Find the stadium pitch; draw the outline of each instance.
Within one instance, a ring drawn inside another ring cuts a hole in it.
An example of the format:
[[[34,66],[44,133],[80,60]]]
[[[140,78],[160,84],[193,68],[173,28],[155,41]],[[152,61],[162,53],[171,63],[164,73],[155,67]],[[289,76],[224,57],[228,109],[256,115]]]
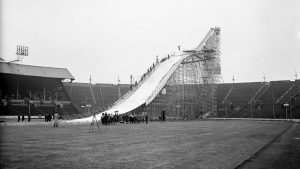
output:
[[[235,168],[244,162],[281,134],[288,130],[294,124],[289,122],[227,120],[219,121],[206,120],[208,121],[151,122],[147,125],[143,123],[137,124],[120,124],[100,127],[101,132],[88,133],[90,125],[89,123],[74,124],[60,123],[58,128],[53,128],[53,123],[41,123],[21,124],[1,125],[1,144],[0,156],[1,168],[109,168],[219,168]]]

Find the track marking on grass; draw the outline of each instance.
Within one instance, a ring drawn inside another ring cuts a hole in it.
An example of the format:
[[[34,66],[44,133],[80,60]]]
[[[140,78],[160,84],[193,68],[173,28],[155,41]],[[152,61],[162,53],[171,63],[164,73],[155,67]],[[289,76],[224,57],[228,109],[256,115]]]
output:
[[[281,136],[288,131],[291,127],[295,125],[296,124],[292,124],[284,130],[275,137],[268,143],[260,149],[247,159],[242,162],[242,163],[235,167],[235,169],[237,169],[241,168],[247,164],[247,163],[252,161],[252,160],[258,156],[258,154],[262,152],[274,142]]]

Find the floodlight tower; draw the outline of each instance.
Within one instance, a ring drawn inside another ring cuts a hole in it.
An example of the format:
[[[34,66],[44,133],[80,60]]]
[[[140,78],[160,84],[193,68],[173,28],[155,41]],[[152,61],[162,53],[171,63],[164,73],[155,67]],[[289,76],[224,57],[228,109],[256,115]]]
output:
[[[29,50],[28,46],[25,46],[17,45],[17,49],[16,53],[17,57],[15,60],[9,61],[12,62],[22,62],[24,56],[28,56],[28,52]]]
[[[16,52],[17,58],[11,61],[8,61],[8,63],[17,62],[22,62],[24,56],[28,56],[28,50],[29,52],[28,46],[25,46],[17,45],[17,50]],[[17,99],[19,99],[19,79],[17,82],[17,92],[16,90],[17,94],[15,95],[17,95]],[[29,109],[28,113],[29,111],[29,117],[30,115],[30,98],[29,101]]]

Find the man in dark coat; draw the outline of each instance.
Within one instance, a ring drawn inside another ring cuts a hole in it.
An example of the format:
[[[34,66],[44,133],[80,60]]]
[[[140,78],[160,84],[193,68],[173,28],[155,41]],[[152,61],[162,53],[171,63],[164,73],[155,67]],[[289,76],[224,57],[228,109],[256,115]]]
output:
[[[148,122],[148,115],[146,113],[145,118],[146,125]]]

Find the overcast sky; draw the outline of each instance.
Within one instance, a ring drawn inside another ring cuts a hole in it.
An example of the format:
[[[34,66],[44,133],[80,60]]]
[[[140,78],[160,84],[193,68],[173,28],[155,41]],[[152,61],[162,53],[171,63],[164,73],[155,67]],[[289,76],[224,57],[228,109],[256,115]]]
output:
[[[192,49],[197,46],[211,27],[219,26],[221,30],[221,53],[222,75],[225,82],[231,82],[233,74],[237,82],[262,81],[264,74],[267,81],[274,80],[295,80],[295,71],[300,79],[300,0],[228,0],[224,1],[208,0],[184,0],[180,1],[168,0],[150,0],[146,1],[138,0],[15,0],[0,0],[1,18],[1,26],[0,35],[1,39],[0,48],[1,59],[14,60],[17,45],[29,46],[29,56],[23,59],[23,64],[68,68],[78,82],[88,82],[91,73],[93,83],[116,83],[119,75],[121,83],[129,83],[129,78],[132,73],[138,79],[155,60],[156,55],[163,58],[166,54],[176,51],[179,44],[185,49]]]

